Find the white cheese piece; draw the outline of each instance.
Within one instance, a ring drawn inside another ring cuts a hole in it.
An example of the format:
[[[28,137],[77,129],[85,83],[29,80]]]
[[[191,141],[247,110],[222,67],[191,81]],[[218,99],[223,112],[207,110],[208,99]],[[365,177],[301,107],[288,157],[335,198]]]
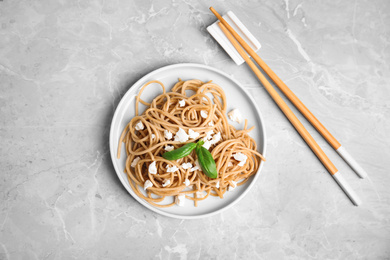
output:
[[[174,150],[174,146],[172,145],[169,145],[165,146],[164,150],[169,151],[167,152]]]
[[[168,140],[172,139],[173,134],[169,131],[168,130],[164,130],[164,137]]]
[[[233,181],[231,181],[231,185],[229,185],[228,190],[229,191],[230,191],[234,190],[237,186],[237,182]]]
[[[195,160],[195,164],[200,170],[200,165],[198,159]]]
[[[185,105],[185,100],[183,99],[178,102],[180,107],[184,107]]]
[[[240,151],[239,153],[233,154],[234,159],[240,162],[238,165],[241,166],[243,166],[245,163],[248,157],[244,154],[243,155]]]
[[[184,169],[188,169],[192,168],[192,164],[190,163],[185,163],[181,164],[181,167]]]
[[[199,191],[196,192],[197,198],[203,198],[204,197],[204,193]]]
[[[177,171],[178,169],[178,167],[177,166],[173,166],[171,167],[168,165],[166,166],[167,170],[168,173]]]
[[[150,180],[146,180],[144,184],[144,190],[145,190],[153,186],[153,184]]]
[[[219,180],[216,184],[216,188],[220,188],[220,182]]]
[[[194,131],[191,129],[189,129],[188,134],[189,134],[189,138],[194,139],[196,139],[200,134],[199,133]]]
[[[206,135],[203,139],[203,141],[211,140],[212,139],[212,135],[214,132],[215,131],[211,130],[207,132],[206,131]]]
[[[170,183],[170,179],[166,180],[162,185],[164,187],[168,186]]]
[[[138,130],[143,130],[144,128],[144,126],[141,120],[137,122],[135,126],[135,130],[140,131]]]
[[[138,162],[141,158],[139,157],[137,157],[132,161],[131,166],[131,167],[135,167]]]
[[[157,137],[156,136],[155,134],[151,134],[151,140],[153,140]]]
[[[195,161],[195,165],[196,164],[192,169],[191,167],[190,172],[192,172],[196,170],[200,170],[201,169],[197,158]]]
[[[190,180],[189,179],[185,179],[185,181],[183,183],[186,185],[184,186],[189,186],[190,184]]]
[[[176,196],[175,199],[175,203],[179,206],[184,206],[185,204],[185,194],[180,194]]]
[[[211,121],[207,124],[210,126],[214,126],[214,125],[213,121]]]
[[[237,121],[235,122],[241,123],[242,119],[242,117],[241,113],[238,108],[232,110],[228,113],[228,117],[233,121]]]
[[[220,140],[221,142],[221,133],[219,132],[213,136],[211,142],[213,144],[215,144],[219,142]]]
[[[229,161],[227,165],[228,168],[233,166],[233,163]]]
[[[197,170],[200,170],[200,168],[196,166],[192,168],[191,167],[190,172],[193,172]]]
[[[179,130],[176,134],[174,138],[174,141],[178,141],[182,143],[188,141],[189,137],[186,133],[182,128],[179,128]]]
[[[209,150],[212,144],[212,142],[207,140],[206,140],[202,146],[206,149]]]
[[[208,117],[208,112],[204,110],[201,110],[200,115],[201,113],[201,117],[206,118]]]
[[[157,173],[156,162],[154,161],[149,165],[148,170],[150,174],[155,174]]]

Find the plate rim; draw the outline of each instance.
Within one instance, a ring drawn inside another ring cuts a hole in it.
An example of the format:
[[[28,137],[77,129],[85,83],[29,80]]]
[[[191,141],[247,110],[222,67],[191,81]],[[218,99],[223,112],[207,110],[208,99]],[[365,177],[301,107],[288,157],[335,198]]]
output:
[[[260,119],[263,136],[263,150],[262,154],[265,158],[267,145],[266,140],[266,129],[263,117],[260,110],[251,94],[235,79],[226,73],[216,68],[207,65],[195,63],[177,63],[173,64],[167,65],[151,71],[143,76],[129,87],[125,94],[122,96],[120,101],[116,107],[111,123],[109,137],[109,148],[112,162],[115,172],[121,183],[130,195],[143,206],[156,213],[169,217],[180,219],[198,219],[212,216],[222,212],[232,207],[242,199],[251,190],[258,178],[260,172],[264,166],[264,162],[262,162],[252,181],[240,195],[230,203],[217,210],[210,212],[197,215],[180,215],[163,211],[158,208],[151,205],[135,194],[131,187],[127,185],[126,181],[120,176],[120,171],[115,160],[117,159],[115,145],[119,141],[114,139],[114,124],[119,114],[119,109],[128,98],[132,91],[133,87],[138,85],[148,77],[165,70],[176,69],[179,67],[197,67],[203,69],[209,70],[222,75],[230,80],[240,88],[250,100],[255,108],[258,116]]]

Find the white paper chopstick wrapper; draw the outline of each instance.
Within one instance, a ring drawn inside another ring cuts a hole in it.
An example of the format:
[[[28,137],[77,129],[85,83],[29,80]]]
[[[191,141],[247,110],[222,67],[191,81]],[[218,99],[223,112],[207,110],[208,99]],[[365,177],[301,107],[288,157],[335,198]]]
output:
[[[241,65],[245,62],[244,60],[237,51],[219,27],[218,25],[218,21],[207,27],[208,32],[211,34],[220,45],[229,55],[234,61],[237,65]],[[229,11],[223,17],[229,24],[245,41],[253,50],[257,52],[260,49],[261,45],[259,42],[242,23],[235,15],[233,12]]]
[[[356,173],[360,178],[363,178],[367,177],[367,173],[365,171],[353,158],[347,151],[344,147],[340,146],[336,151],[349,165]]]
[[[353,203],[354,205],[359,206],[361,203],[361,201],[357,194],[354,191],[342,176],[340,173],[341,172],[337,172],[331,176],[333,176],[333,177],[346,194],[350,199]]]

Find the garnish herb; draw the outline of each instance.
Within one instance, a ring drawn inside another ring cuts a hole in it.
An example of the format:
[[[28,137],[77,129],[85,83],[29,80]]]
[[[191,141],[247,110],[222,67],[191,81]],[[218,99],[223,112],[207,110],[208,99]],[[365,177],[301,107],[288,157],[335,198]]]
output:
[[[211,154],[208,150],[198,143],[196,147],[196,152],[198,159],[198,161],[200,165],[203,172],[209,177],[215,179],[218,175],[216,167],[216,164]]]
[[[176,160],[184,157],[190,154],[192,151],[196,146],[196,144],[194,143],[188,143],[177,149],[167,152],[166,152],[162,155],[163,157],[164,158],[168,160]]]
[[[177,149],[173,150],[169,152],[165,152],[162,156],[168,160],[176,160],[184,157],[188,155],[195,149],[198,159],[199,164],[203,172],[209,177],[215,179],[218,175],[215,162],[211,154],[207,149],[203,147],[204,142],[205,141],[201,140],[196,143],[189,143]]]

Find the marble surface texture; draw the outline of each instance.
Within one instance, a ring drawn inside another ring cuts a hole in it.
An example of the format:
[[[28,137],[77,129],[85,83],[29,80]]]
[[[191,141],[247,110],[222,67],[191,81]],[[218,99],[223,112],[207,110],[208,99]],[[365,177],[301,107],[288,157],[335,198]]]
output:
[[[0,259],[390,259],[390,18],[390,1],[310,1],[306,0],[214,1],[171,0],[153,1],[96,1],[72,0],[34,1],[0,0]],[[111,119],[120,99],[133,83],[145,74],[163,66],[183,62],[201,63],[223,70],[243,84],[258,103],[264,117],[268,137],[267,161],[255,186],[240,203],[218,215],[198,220],[182,220],[165,217],[148,210],[133,199],[121,185],[111,163],[108,141]],[[205,30],[215,19],[208,9],[212,4],[221,13],[232,10],[261,42],[260,55],[367,171],[369,178],[360,180],[356,175],[302,116],[298,116],[364,202],[355,208],[280,111],[246,65],[237,67]]]

